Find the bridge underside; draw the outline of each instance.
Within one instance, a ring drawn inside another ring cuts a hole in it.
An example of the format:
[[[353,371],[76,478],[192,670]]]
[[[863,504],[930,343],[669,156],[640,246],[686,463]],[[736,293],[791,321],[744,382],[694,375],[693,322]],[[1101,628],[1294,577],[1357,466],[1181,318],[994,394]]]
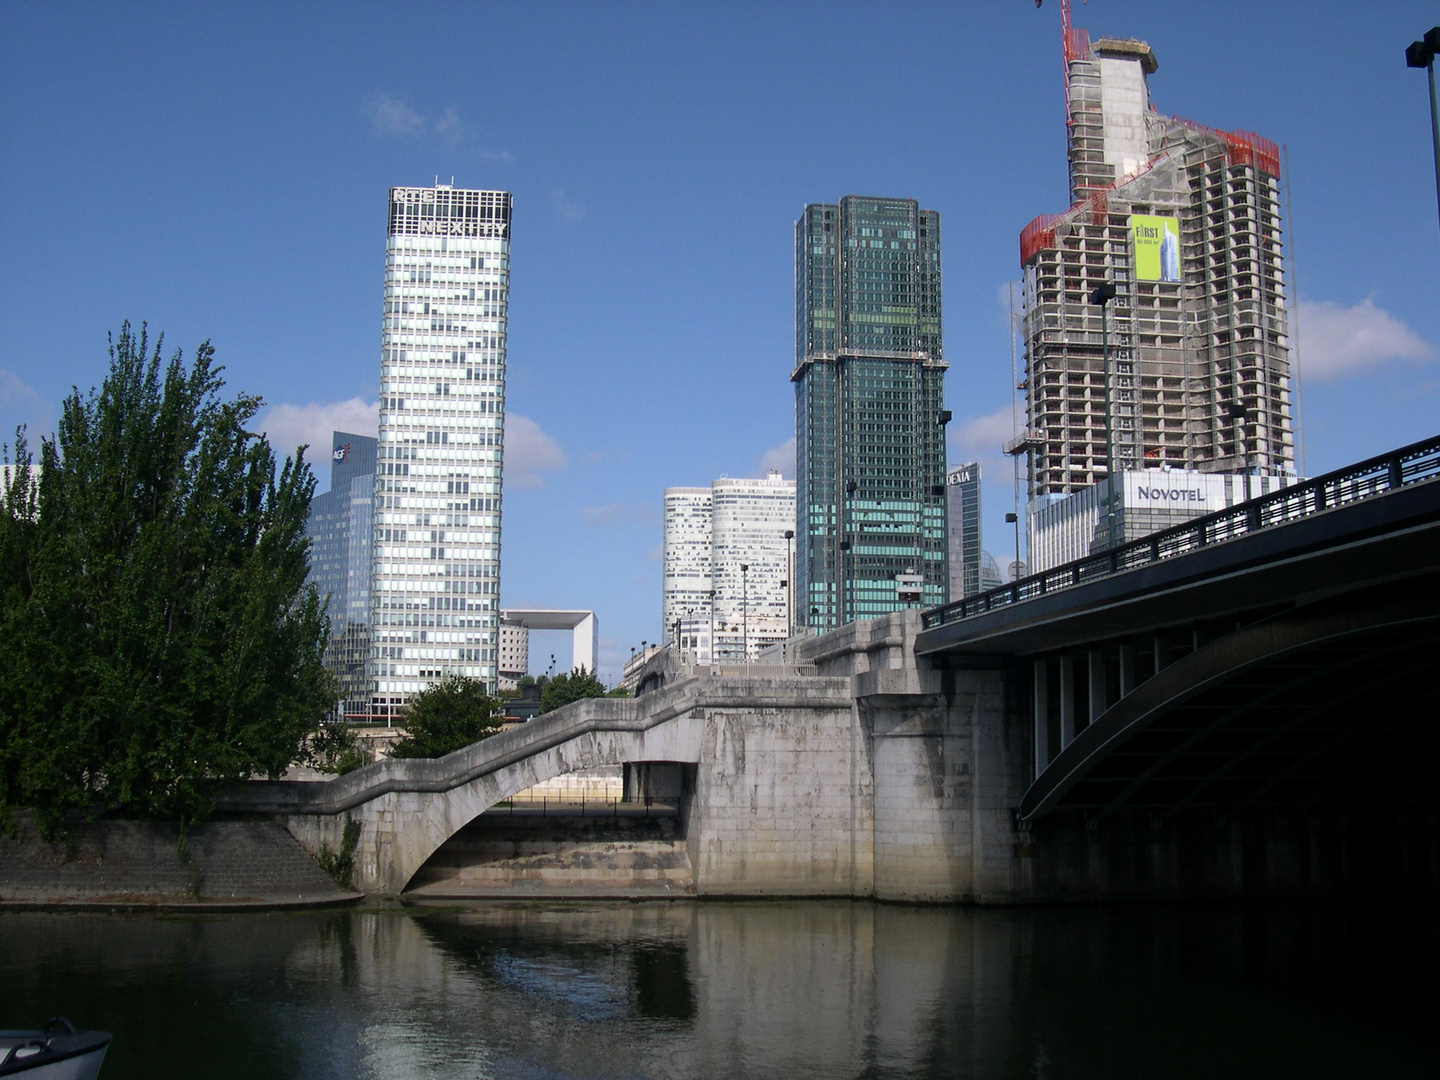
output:
[[[1440,807],[1440,578],[1407,582],[1404,596],[1352,595],[1310,605],[1237,631],[1162,672],[1097,718],[1043,769],[1021,803],[1020,817],[1031,821],[1067,807],[1093,819],[1129,809],[1162,818],[1197,810],[1228,819],[1257,810],[1273,817],[1309,818],[1374,814],[1432,816]]]

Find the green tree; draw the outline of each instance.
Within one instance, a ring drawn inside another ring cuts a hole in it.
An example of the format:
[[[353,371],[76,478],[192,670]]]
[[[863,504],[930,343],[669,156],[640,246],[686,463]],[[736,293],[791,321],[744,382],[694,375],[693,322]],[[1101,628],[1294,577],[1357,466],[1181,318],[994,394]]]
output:
[[[216,785],[260,773],[277,774],[302,752],[303,742],[335,700],[334,682],[321,664],[329,624],[314,588],[307,586],[306,522],[315,483],[301,452],[279,469],[266,439],[246,430],[262,403],[251,395],[222,400],[223,381],[207,341],[187,369],[179,353],[162,363],[160,339],[151,348],[144,327],[137,338],[126,323],[110,346],[110,371],[99,390],[66,398],[54,439],[43,439],[37,463],[18,432],[13,474],[0,515],[0,634],[10,658],[0,668],[0,808],[27,804],[53,835],[68,808],[106,809],[194,822],[209,813]]]
[[[410,699],[402,722],[408,735],[391,749],[391,757],[410,758],[431,758],[443,756],[496,733],[505,721],[501,703],[486,692],[484,684],[478,680],[452,676],[416,694]]]
[[[606,689],[593,672],[588,670],[583,665],[577,667],[571,672],[554,677],[544,682],[541,695],[541,713],[547,713],[574,701],[586,698],[606,696]]]

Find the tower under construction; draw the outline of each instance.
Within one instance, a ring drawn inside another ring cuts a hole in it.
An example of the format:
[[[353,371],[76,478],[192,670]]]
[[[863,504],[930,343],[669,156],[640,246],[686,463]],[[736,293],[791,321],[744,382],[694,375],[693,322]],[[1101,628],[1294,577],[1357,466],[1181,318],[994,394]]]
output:
[[[1113,471],[1166,467],[1215,472],[1286,474],[1294,471],[1290,357],[1281,229],[1280,156],[1276,144],[1251,132],[1227,132],[1156,112],[1149,100],[1148,78],[1158,67],[1149,45],[1137,40],[1095,39],[1069,25],[1067,3],[1062,10],[1071,209],[1035,218],[1019,235],[1024,284],[1026,432],[1010,449],[1028,455],[1031,508],[1103,481]]]

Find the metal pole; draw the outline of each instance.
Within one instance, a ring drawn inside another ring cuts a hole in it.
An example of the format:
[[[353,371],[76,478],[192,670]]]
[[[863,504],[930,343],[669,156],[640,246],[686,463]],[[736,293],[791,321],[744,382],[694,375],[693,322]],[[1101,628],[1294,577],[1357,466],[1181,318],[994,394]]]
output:
[[[748,564],[741,564],[742,576],[742,660],[748,662]]]
[[[1440,112],[1437,112],[1437,103],[1433,55],[1427,67],[1429,83],[1430,101],[1432,121],[1432,142],[1434,153],[1437,189],[1437,209],[1440,209]]]
[[[793,568],[793,551],[795,530],[785,530],[785,536],[787,543],[787,569],[786,592],[787,629],[786,636],[787,640],[794,635],[793,607],[794,591]]]

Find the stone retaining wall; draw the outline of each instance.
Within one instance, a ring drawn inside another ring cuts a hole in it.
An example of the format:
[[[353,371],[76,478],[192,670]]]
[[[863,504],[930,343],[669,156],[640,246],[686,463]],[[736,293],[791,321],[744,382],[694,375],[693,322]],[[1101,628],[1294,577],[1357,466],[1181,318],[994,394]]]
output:
[[[111,819],[74,824],[74,849],[42,839],[27,813],[15,815],[15,836],[0,838],[0,903],[200,904],[287,905],[341,902],[356,896],[342,891],[279,823],[271,821],[209,821],[190,829],[183,856],[178,848],[179,830],[175,823]]]

